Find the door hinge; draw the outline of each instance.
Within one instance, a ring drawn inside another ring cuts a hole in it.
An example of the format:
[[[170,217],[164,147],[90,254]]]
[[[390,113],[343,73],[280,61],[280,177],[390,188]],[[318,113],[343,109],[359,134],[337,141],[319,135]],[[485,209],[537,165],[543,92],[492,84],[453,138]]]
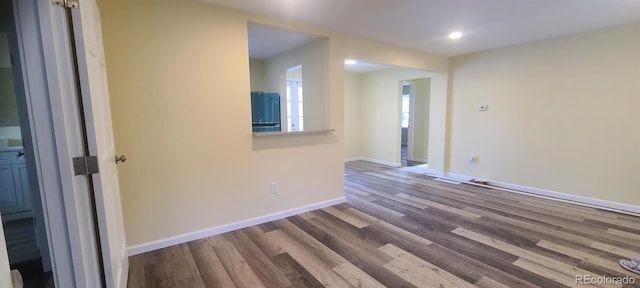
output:
[[[52,0],[52,4],[55,5],[64,7],[69,8],[75,8],[75,9],[79,8],[79,0]]]
[[[98,160],[96,156],[83,156],[81,157],[74,157],[73,162],[75,174],[76,176],[81,175],[90,175],[94,174],[99,173]]]

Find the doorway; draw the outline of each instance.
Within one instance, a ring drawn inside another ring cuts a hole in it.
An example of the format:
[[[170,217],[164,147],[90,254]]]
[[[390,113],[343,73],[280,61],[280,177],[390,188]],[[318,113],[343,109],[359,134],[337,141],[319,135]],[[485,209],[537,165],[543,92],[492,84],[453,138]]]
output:
[[[413,85],[409,82],[403,82],[402,85],[401,102],[402,100],[401,122],[401,165],[404,167],[410,166],[414,166],[412,161],[408,159],[412,159],[409,155],[410,151],[412,151],[409,146],[411,143],[410,139],[412,135],[410,127],[412,123],[412,117],[413,91]]]
[[[13,5],[11,0],[0,0],[0,59],[0,210],[4,235],[10,268],[19,271],[22,275],[25,287],[52,287],[52,269],[44,224],[43,214],[38,185],[34,185],[35,176],[33,159],[29,142],[30,128],[28,117],[21,107],[25,100],[24,88],[19,51],[19,45],[16,28]]]
[[[122,157],[117,157],[113,140],[102,43],[98,6],[95,0],[86,0],[78,7],[71,7],[66,1],[12,0],[16,20],[14,24],[18,41],[20,65],[24,97],[17,97],[23,123],[28,123],[28,129],[22,130],[27,165],[31,183],[38,187],[39,196],[31,199],[42,203],[32,203],[44,209],[34,209],[34,214],[41,210],[42,215],[35,218],[45,232],[47,243],[53,253],[41,253],[42,257],[50,256],[54,283],[58,287],[126,287],[128,268],[116,164]],[[8,260],[5,253],[0,253],[0,273],[8,275]]]
[[[400,152],[401,166],[405,167],[421,165],[425,165],[426,169],[428,151],[429,135],[429,121],[431,78],[419,78],[415,79],[401,81],[400,97],[401,105],[400,118],[401,130],[400,145]]]
[[[430,137],[431,116],[436,116],[439,120],[440,110],[433,115],[431,107],[438,107],[439,100],[447,95],[442,88],[446,83],[440,74],[408,68],[351,60],[345,63],[345,161],[365,160],[389,166],[400,167],[404,165],[425,165],[428,161],[430,143],[434,139]],[[433,122],[437,125],[433,131],[440,131],[439,122]],[[432,105],[432,98],[438,100]]]

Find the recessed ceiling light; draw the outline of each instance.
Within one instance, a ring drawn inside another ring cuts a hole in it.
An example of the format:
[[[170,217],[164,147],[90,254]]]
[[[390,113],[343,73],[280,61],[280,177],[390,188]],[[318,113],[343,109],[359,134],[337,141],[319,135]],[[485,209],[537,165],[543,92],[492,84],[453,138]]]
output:
[[[449,38],[452,39],[458,39],[462,37],[462,33],[458,31],[454,32],[453,32],[449,34]]]
[[[347,58],[344,62],[344,64],[351,65],[356,64],[357,62],[356,60],[348,59]]]

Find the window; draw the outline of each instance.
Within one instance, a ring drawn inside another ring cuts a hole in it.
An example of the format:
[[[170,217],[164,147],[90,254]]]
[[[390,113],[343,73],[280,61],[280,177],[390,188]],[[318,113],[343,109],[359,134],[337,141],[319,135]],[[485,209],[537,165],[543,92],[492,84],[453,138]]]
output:
[[[296,80],[288,80],[287,83],[287,114],[289,126],[288,131],[304,131],[304,122],[303,118],[304,114],[303,103],[303,92],[302,81]]]
[[[402,124],[402,128],[407,128],[409,127],[409,123],[410,103],[410,95],[408,94],[403,94],[402,97],[402,119],[401,117]]]
[[[287,122],[288,124],[287,131],[291,132],[296,131],[304,131],[304,122],[303,118],[304,114],[303,103],[303,92],[302,69],[302,65],[298,65],[287,69],[286,77],[287,79],[286,85],[287,113]]]

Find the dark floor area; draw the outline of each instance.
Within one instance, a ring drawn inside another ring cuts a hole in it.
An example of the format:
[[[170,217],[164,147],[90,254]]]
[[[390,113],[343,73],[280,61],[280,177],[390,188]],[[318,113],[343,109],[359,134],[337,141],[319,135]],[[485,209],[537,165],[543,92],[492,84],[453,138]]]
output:
[[[4,222],[3,224],[8,254],[10,263],[18,263],[25,262],[36,259],[40,257],[40,253],[37,245],[35,232],[33,218],[24,218]]]
[[[42,265],[42,260],[40,256],[40,252],[37,246],[33,220],[32,218],[24,218],[4,222],[3,225],[11,270],[18,270],[21,274],[24,284],[23,288],[32,288],[53,287],[52,272],[43,272]]]
[[[18,263],[11,265],[11,270],[15,269],[21,272],[24,283],[24,288],[33,288],[54,287],[52,279],[52,272],[42,272],[42,262],[41,257],[37,259]]]

